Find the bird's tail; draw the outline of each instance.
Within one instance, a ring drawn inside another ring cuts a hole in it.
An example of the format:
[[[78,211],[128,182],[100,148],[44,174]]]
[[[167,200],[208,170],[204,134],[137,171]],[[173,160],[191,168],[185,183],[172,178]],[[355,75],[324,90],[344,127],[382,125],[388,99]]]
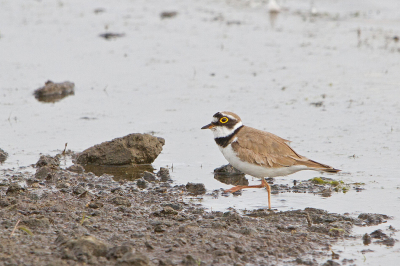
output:
[[[337,169],[325,164],[320,163],[309,159],[305,164],[306,166],[311,167],[316,169],[314,170],[318,170],[331,173],[336,173],[342,170],[338,169]]]

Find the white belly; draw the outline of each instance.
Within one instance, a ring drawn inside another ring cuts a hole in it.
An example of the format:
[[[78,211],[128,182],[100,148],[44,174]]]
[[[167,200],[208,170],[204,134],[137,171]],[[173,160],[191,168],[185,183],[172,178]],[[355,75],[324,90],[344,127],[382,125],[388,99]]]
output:
[[[224,148],[218,146],[224,156],[227,160],[232,166],[246,174],[256,177],[260,178],[264,177],[268,177],[285,176],[297,172],[301,170],[313,170],[313,168],[309,168],[305,166],[298,165],[294,166],[275,168],[271,168],[253,164],[247,162],[241,161],[232,148],[230,144]]]

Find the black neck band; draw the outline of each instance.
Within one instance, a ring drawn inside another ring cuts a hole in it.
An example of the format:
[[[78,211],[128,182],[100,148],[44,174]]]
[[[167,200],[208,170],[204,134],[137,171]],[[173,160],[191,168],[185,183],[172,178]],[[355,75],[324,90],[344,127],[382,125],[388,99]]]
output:
[[[231,140],[240,130],[243,126],[242,124],[242,126],[238,127],[233,133],[229,135],[224,137],[214,138],[214,139],[217,144],[218,145],[224,148],[229,144]]]

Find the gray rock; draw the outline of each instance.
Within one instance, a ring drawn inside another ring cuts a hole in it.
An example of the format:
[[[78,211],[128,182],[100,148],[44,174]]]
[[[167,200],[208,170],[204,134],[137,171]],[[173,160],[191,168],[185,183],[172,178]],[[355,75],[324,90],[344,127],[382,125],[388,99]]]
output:
[[[77,163],[82,164],[107,165],[117,165],[140,164],[147,164],[151,163],[155,160],[162,150],[162,146],[165,144],[165,140],[148,134],[134,133],[121,138],[117,138],[111,141],[104,142],[87,149],[77,155]]]
[[[0,148],[0,163],[2,163],[7,159],[8,155],[9,154]]]

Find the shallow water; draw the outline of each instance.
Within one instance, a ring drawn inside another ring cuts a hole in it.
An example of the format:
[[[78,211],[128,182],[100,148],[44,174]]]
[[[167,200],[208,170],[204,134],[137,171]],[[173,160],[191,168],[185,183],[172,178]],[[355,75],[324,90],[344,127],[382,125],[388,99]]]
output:
[[[281,1],[283,9],[272,25],[263,1],[201,1],[191,2],[180,0],[158,1],[118,1],[117,5],[107,1],[29,1],[0,1],[0,147],[10,154],[1,169],[24,167],[36,163],[41,153],[53,155],[62,151],[66,142],[71,150],[79,152],[93,145],[132,133],[152,133],[166,139],[164,150],[153,164],[156,169],[162,166],[173,167],[172,177],[176,183],[203,182],[208,190],[231,187],[213,179],[213,169],[227,163],[213,141],[211,132],[199,129],[218,111],[229,110],[239,114],[246,125],[269,131],[292,141],[291,146],[300,154],[343,170],[340,174],[327,176],[349,182],[364,182],[363,192],[335,193],[328,198],[307,194],[285,193],[271,196],[273,208],[284,210],[314,207],[332,212],[357,214],[366,212],[387,214],[395,218],[378,228],[400,227],[400,172],[398,166],[400,147],[400,42],[393,37],[400,36],[399,2],[394,0],[377,1],[367,0],[360,5],[358,1],[316,1],[317,15],[310,15],[311,1]],[[341,258],[357,258],[356,265],[392,264],[400,257],[398,243],[391,249],[372,244],[364,248],[361,242],[349,244],[336,245],[332,250],[344,250]],[[206,207],[218,210],[234,207],[239,209],[266,208],[266,190],[245,190],[241,196],[220,197],[216,199],[207,196],[201,201]],[[75,94],[54,103],[38,102],[32,92],[50,79],[55,82],[71,81],[75,83]],[[295,180],[305,180],[321,175],[316,172],[304,171],[275,181],[290,184]],[[125,33],[124,37],[106,40],[98,36],[106,32]],[[159,14],[164,11],[178,11],[177,17],[162,20]],[[364,255],[359,252],[367,247],[376,251]],[[371,232],[376,228],[361,228],[358,233]],[[102,8],[105,12],[95,13],[95,8]],[[260,182],[249,177],[251,185]],[[34,171],[28,167],[21,170]]]

